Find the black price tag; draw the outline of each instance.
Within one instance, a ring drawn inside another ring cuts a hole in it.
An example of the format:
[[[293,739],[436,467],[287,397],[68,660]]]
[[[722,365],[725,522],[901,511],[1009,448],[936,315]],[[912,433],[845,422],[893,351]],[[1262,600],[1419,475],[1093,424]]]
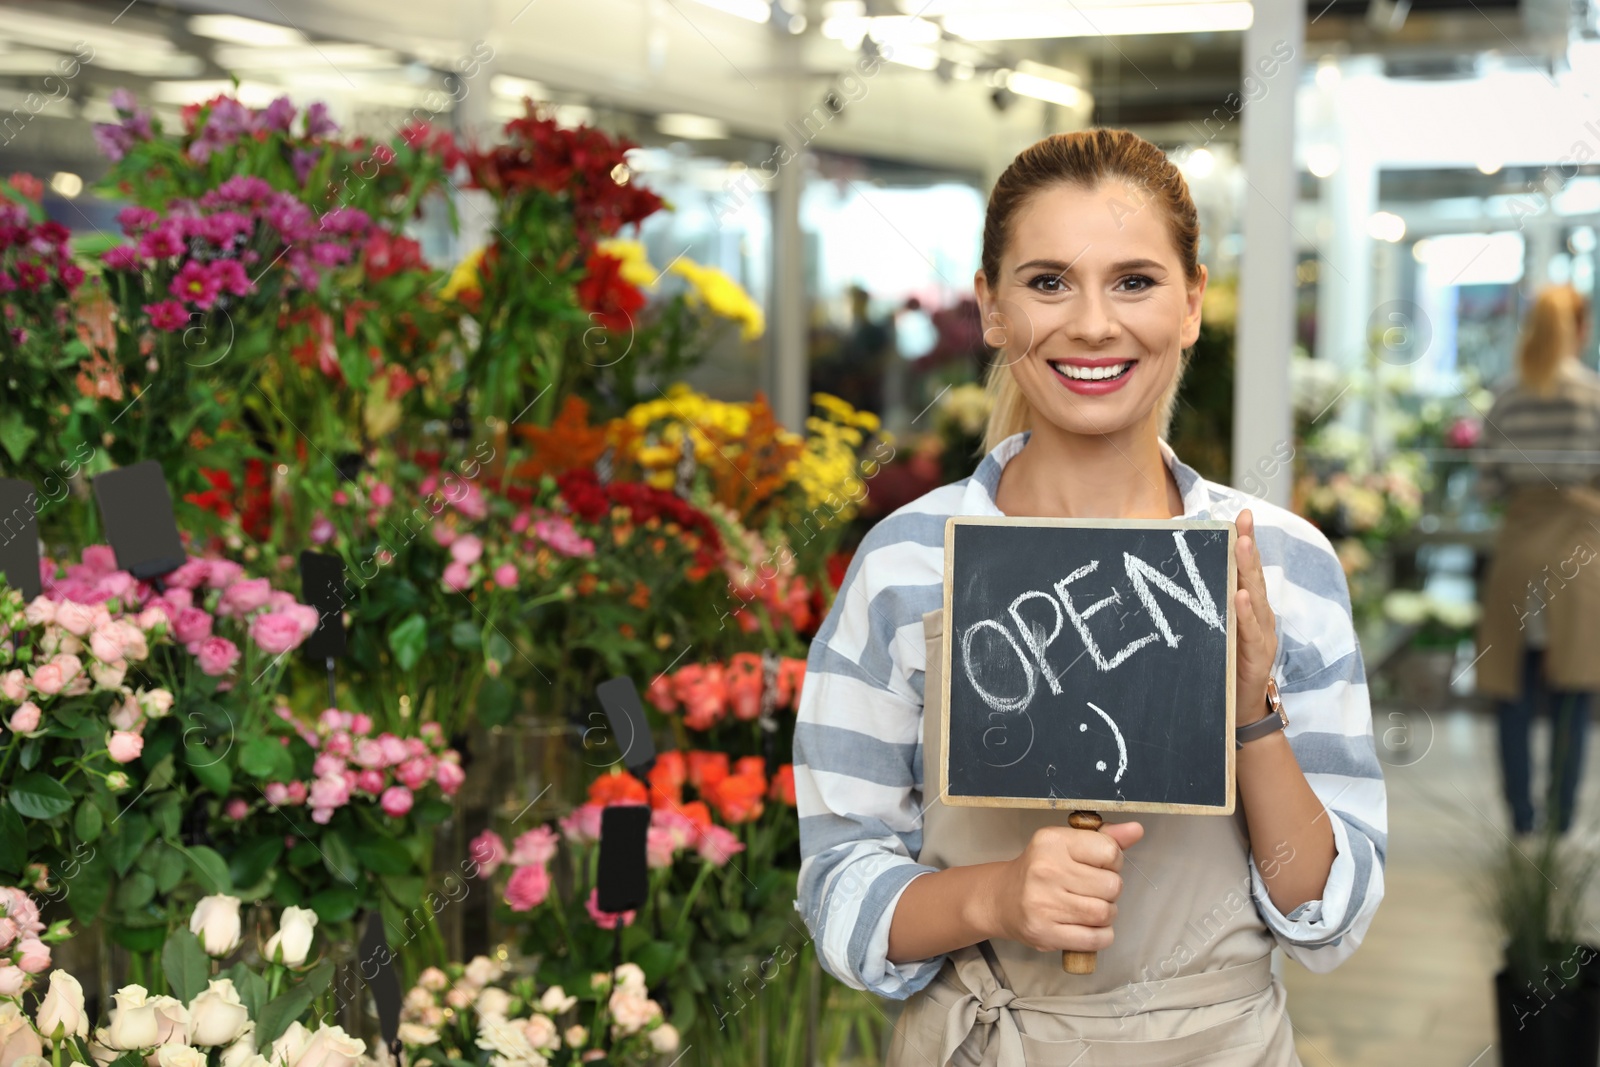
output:
[[[382,915],[375,909],[370,911],[360,947],[360,973],[366,981],[375,1001],[381,1032],[385,1045],[392,1049],[396,1047],[402,1002],[400,984],[394,968],[394,957],[387,940]]]
[[[94,491],[104,527],[119,567],[137,578],[148,580],[168,573],[185,563],[186,553],[175,521],[172,498],[158,461],[148,460],[127,467],[102,473],[93,479]]]
[[[597,875],[597,909],[613,914],[639,909],[646,901],[648,878],[646,842],[651,818],[651,808],[643,805],[609,805],[602,810]]]
[[[343,617],[345,606],[344,564],[339,557],[304,549],[299,556],[303,601],[318,609],[318,626],[304,645],[305,655],[314,661],[343,657],[346,646],[346,634]]]
[[[646,768],[653,763],[655,756],[654,741],[637,688],[630,676],[621,676],[607,680],[596,687],[596,693],[608,720],[625,766],[630,770]]]
[[[29,482],[13,479],[0,479],[0,580],[21,592],[26,603],[41,593],[40,559],[36,513],[37,494],[34,486]]]

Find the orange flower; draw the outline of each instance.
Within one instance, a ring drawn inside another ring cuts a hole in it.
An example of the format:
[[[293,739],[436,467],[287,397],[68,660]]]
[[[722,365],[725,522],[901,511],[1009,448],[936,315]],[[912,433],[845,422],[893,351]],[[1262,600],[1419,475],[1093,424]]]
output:
[[[613,804],[644,804],[648,802],[650,794],[645,785],[628,773],[613,767],[610,773],[604,775],[592,782],[588,790],[588,802],[603,806]]]
[[[735,717],[742,721],[752,721],[759,717],[762,692],[763,672],[761,658],[758,654],[745,652],[733,655],[726,673],[729,704]]]
[[[636,581],[632,592],[628,599],[629,604],[641,610],[646,610],[650,603],[650,589],[642,582]]]
[[[680,814],[688,818],[697,825],[703,828],[713,825],[709,807],[705,802],[696,800],[683,805],[679,809]]]
[[[769,794],[770,798],[792,807],[796,806],[795,782],[792,764],[783,764],[772,777]]]
[[[729,758],[726,752],[696,751],[687,753],[687,779],[703,796],[709,789],[729,775]]]
[[[657,676],[648,686],[644,698],[653,706],[663,713],[671,713],[677,709],[678,703],[673,691],[671,679],[664,674]]]
[[[737,775],[746,775],[765,778],[765,759],[760,756],[746,756],[737,760],[734,764],[732,774]]]
[[[687,765],[682,753],[677,750],[669,750],[659,754],[649,774],[652,807],[677,807],[682,803],[681,789],[687,778]]]
[[[805,659],[785,657],[780,663],[777,684],[779,705],[797,708],[806,669]]]
[[[738,824],[759,818],[764,809],[763,800],[768,786],[763,776],[748,774],[738,774],[724,778],[708,791],[709,799],[717,808],[724,821],[730,824]]]
[[[576,583],[576,591],[581,596],[589,596],[594,593],[598,584],[598,580],[594,574],[590,573],[585,573],[579,577]]]

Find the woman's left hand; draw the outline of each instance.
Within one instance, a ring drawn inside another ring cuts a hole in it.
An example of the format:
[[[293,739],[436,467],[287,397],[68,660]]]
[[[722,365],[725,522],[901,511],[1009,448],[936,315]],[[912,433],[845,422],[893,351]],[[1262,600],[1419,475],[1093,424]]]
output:
[[[1274,614],[1268,601],[1261,559],[1254,533],[1254,517],[1250,510],[1244,509],[1236,518],[1236,550],[1238,587],[1233,600],[1238,621],[1237,636],[1237,725],[1243,726],[1267,716],[1266,688],[1277,654],[1278,648]]]

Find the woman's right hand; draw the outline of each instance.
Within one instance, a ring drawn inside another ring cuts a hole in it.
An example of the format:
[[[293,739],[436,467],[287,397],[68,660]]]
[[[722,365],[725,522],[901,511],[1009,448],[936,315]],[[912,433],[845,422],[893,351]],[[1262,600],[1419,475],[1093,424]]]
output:
[[[1095,952],[1108,948],[1114,939],[1111,924],[1117,913],[1116,901],[1122,888],[1123,851],[1144,837],[1144,829],[1139,822],[1105,823],[1100,830],[1075,829],[1064,825],[1039,828],[1018,858],[1002,865],[992,903],[991,926],[997,936],[1027,945],[1039,951],[1056,950]]]

